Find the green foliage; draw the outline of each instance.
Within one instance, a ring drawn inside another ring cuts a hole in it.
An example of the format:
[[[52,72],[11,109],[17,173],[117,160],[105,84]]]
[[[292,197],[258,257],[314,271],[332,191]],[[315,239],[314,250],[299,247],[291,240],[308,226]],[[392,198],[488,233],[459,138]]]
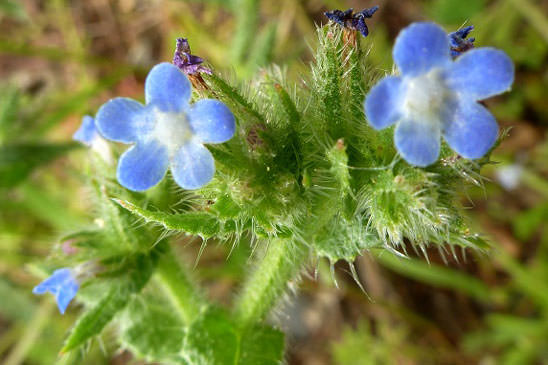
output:
[[[436,287],[451,288],[486,304],[498,297],[482,281],[451,270],[414,260],[397,260],[390,252],[404,253],[410,247],[426,251],[427,245],[452,253],[455,247],[486,248],[485,242],[471,230],[463,216],[459,195],[467,186],[483,184],[479,171],[489,158],[474,162],[463,161],[445,146],[441,161],[426,169],[414,168],[399,159],[393,145],[393,130],[374,131],[364,119],[362,101],[368,90],[384,73],[377,70],[390,68],[385,53],[369,57],[372,36],[364,40],[332,24],[317,29],[319,41],[310,67],[299,64],[293,69],[270,67],[255,75],[256,68],[268,65],[281,41],[278,36],[302,26],[307,11],[317,12],[302,2],[282,2],[287,9],[277,20],[261,22],[269,8],[257,0],[203,1],[204,18],[211,18],[222,31],[232,24],[229,15],[226,23],[210,15],[220,7],[234,14],[235,33],[228,51],[216,49],[240,77],[254,78],[246,84],[215,73],[203,76],[208,88],[197,92],[201,96],[219,99],[228,105],[237,118],[237,135],[227,143],[208,146],[215,158],[217,172],[213,181],[199,191],[181,193],[169,177],[149,192],[132,194],[116,185],[114,165],[92,159],[88,170],[78,167],[78,178],[90,185],[92,204],[88,205],[72,185],[61,191],[73,205],[69,206],[41,194],[35,183],[21,184],[34,170],[71,150],[74,145],[21,142],[20,94],[13,89],[2,90],[0,104],[0,187],[11,189],[25,199],[0,203],[1,208],[32,216],[27,231],[7,219],[0,227],[8,233],[9,249],[1,251],[19,263],[23,254],[11,248],[31,237],[33,241],[48,241],[59,234],[38,226],[37,222],[71,232],[62,236],[47,266],[87,267],[77,299],[85,309],[65,343],[65,363],[85,362],[81,346],[97,335],[115,336],[105,328],[117,328],[118,341],[107,341],[148,362],[192,364],[283,364],[284,336],[278,330],[263,324],[313,257],[326,257],[333,268],[338,259],[351,262],[365,250],[382,251],[379,262],[392,270]],[[27,128],[30,136],[59,133],[55,128],[63,121],[87,111],[91,100],[105,89],[119,83],[133,70],[140,77],[139,65],[117,65],[109,72],[100,68],[113,62],[78,51],[84,47],[67,52],[37,46],[22,35],[19,45],[0,40],[0,48],[13,54],[36,55],[55,61],[80,61],[83,67],[81,88],[69,95],[66,91],[27,111],[38,127]],[[505,357],[516,364],[543,357],[547,296],[541,279],[544,269],[529,272],[510,258],[502,264],[515,280],[510,291],[533,300],[539,314],[531,320],[501,315],[489,317],[488,328],[478,336],[493,339],[479,344],[488,348],[513,347]],[[177,233],[202,237],[204,243],[216,242],[240,253],[230,285],[240,286],[230,309],[220,309],[196,283],[196,279],[227,272],[216,267],[192,272],[166,241],[169,235],[173,247],[188,242]],[[345,333],[342,344],[336,347],[335,358],[339,363],[391,363],[395,347],[407,358],[416,358],[406,327],[391,328],[381,323],[373,329],[363,323],[355,336]],[[528,68],[541,67],[547,48],[532,28],[518,33],[520,16],[508,10],[510,1],[493,10],[509,19],[500,25],[501,15],[484,21],[501,29],[488,35],[502,44],[512,37],[506,48]],[[0,297],[10,297],[10,305],[0,305],[2,315],[24,322],[34,309],[24,296],[14,295],[11,285],[0,281]],[[481,10],[485,2],[439,1],[433,12],[450,23]],[[514,227],[519,238],[534,239],[546,215],[543,203],[516,220]],[[525,100],[536,100],[534,111],[542,111],[544,90],[538,81],[536,90],[521,94],[505,105],[518,115]],[[68,22],[62,25],[73,45],[79,43],[77,34]],[[381,34],[375,48],[389,50],[387,33]],[[528,339],[524,346],[511,331],[517,328]],[[80,216],[95,217],[93,224],[82,225]],[[96,74],[107,75],[93,82],[83,82]],[[329,8],[340,7],[340,1],[329,1]],[[62,0],[51,7],[63,12]],[[285,52],[285,62],[296,51]],[[40,183],[60,185],[45,178]],[[62,252],[66,243],[74,252]],[[214,41],[204,35],[207,46]]]
[[[420,354],[417,348],[409,343],[409,330],[401,325],[394,325],[379,321],[375,331],[366,320],[359,322],[355,331],[351,328],[346,328],[343,333],[341,340],[333,344],[332,349],[333,349],[334,363],[338,365],[349,365],[372,364],[387,365],[404,361],[414,360],[418,362],[429,363],[435,363],[425,354]]]
[[[0,17],[4,15],[15,18],[19,20],[27,20],[28,16],[22,4],[14,0],[2,0],[0,3]]]
[[[103,329],[114,317],[118,313],[128,305],[135,294],[139,293],[151,277],[155,263],[154,257],[142,255],[137,255],[133,257],[127,257],[120,267],[116,268],[116,271],[105,273],[105,276],[110,278],[107,291],[102,298],[81,316],[75,325],[65,343],[62,351],[65,352],[72,350],[81,345],[90,338],[99,334]]]
[[[180,214],[168,214],[160,212],[154,212],[140,208],[128,202],[120,200],[114,200],[119,204],[133,213],[149,222],[161,224],[165,229],[188,233],[188,234],[200,236],[204,238],[208,238],[218,234],[220,229],[219,224],[214,215],[203,212],[188,212]]]
[[[382,265],[394,271],[413,279],[427,283],[433,286],[453,289],[467,294],[483,302],[488,302],[490,298],[490,294],[486,285],[482,282],[472,277],[454,270],[436,265],[430,264],[414,259],[398,258],[392,255],[380,254],[377,259]]]
[[[18,130],[18,125],[15,121],[19,110],[20,94],[16,88],[7,86],[0,87],[0,146],[8,142],[17,135]]]
[[[42,166],[63,155],[69,151],[78,147],[76,143],[60,143],[56,144],[50,143],[17,143],[13,144],[0,145],[0,188],[12,188],[27,178],[32,171],[38,167]]]
[[[128,349],[138,357],[148,359],[151,361],[162,361],[174,363],[180,359],[178,354],[181,348],[185,334],[185,328],[182,321],[166,304],[146,298],[134,298],[125,310],[125,317],[121,324],[122,326],[120,339],[122,346]]]
[[[189,328],[183,344],[183,355],[190,364],[205,364],[272,365],[281,363],[283,356],[284,342],[282,333],[271,328],[258,326],[242,330],[227,314],[220,310],[211,308],[200,318],[194,322]]]

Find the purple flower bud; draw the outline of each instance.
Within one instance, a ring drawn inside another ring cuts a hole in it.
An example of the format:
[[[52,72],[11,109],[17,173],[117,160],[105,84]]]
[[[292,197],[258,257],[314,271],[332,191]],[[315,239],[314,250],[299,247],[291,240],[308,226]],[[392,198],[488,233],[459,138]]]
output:
[[[466,39],[470,33],[474,28],[474,26],[468,26],[454,32],[448,34],[450,42],[451,50],[451,57],[455,58],[467,51],[474,48],[474,44],[475,38],[470,38]]]
[[[191,54],[190,46],[186,38],[178,38],[176,41],[176,48],[173,59],[172,63],[176,66],[187,75],[192,75],[203,72],[203,73],[212,74],[211,70],[201,65],[204,61],[202,58]]]
[[[365,9],[359,12],[353,13],[353,9],[351,8],[345,11],[338,10],[334,10],[330,12],[324,12],[325,16],[330,20],[348,29],[354,30],[358,30],[364,37],[367,37],[369,33],[368,28],[365,22],[365,18],[371,18],[373,15],[379,8],[378,6],[373,6],[375,7]]]

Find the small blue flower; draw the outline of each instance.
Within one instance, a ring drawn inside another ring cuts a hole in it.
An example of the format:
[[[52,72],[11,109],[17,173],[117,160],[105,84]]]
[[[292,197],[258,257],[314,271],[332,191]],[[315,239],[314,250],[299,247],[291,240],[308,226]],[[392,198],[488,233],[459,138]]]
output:
[[[406,161],[416,166],[426,166],[435,162],[439,156],[441,135],[450,147],[463,157],[473,159],[483,157],[493,145],[497,138],[498,126],[492,114],[477,102],[508,90],[512,85],[514,78],[514,67],[512,61],[504,52],[491,48],[478,48],[468,51],[453,61],[450,54],[449,38],[442,28],[432,23],[415,23],[403,30],[396,40],[393,52],[393,57],[401,76],[387,76],[371,89],[364,102],[365,113],[368,121],[376,129],[382,129],[395,124],[395,146]]]
[[[374,7],[363,10],[354,14],[352,8],[348,9],[345,11],[338,10],[334,10],[330,12],[325,12],[324,15],[330,20],[346,28],[350,29],[357,30],[365,37],[367,37],[369,33],[368,28],[365,22],[365,18],[371,18],[376,11],[378,10],[379,6],[374,6]]]
[[[448,34],[451,50],[451,57],[455,58],[462,54],[462,53],[474,48],[474,44],[475,38],[467,38],[470,33],[474,28],[474,26],[468,26],[454,32]]]
[[[97,138],[102,138],[97,130],[95,123],[94,118],[88,115],[83,117],[81,127],[73,134],[73,139],[82,143],[90,147]]]
[[[89,147],[96,152],[102,157],[105,162],[112,163],[112,156],[110,148],[106,140],[102,137],[97,128],[94,118],[88,115],[83,117],[81,127],[73,134],[73,139],[80,142]]]
[[[67,307],[70,302],[75,296],[80,286],[72,269],[67,268],[63,268],[57,270],[49,277],[42,282],[33,289],[33,294],[42,294],[49,292],[54,295],[59,309],[60,313],[64,314]]]
[[[116,98],[109,101],[100,108],[96,116],[96,125],[102,136],[110,140],[134,145],[120,157],[117,170],[117,178],[121,185],[131,190],[142,191],[149,189],[161,181],[169,167],[177,184],[186,189],[197,189],[208,183],[213,177],[215,170],[214,159],[203,143],[221,143],[230,139],[235,133],[235,118],[227,106],[219,101],[211,99],[203,99],[189,105],[191,94],[191,85],[187,77],[174,65],[167,63],[161,63],[152,68],[145,82],[145,92],[146,106],[130,98]]]

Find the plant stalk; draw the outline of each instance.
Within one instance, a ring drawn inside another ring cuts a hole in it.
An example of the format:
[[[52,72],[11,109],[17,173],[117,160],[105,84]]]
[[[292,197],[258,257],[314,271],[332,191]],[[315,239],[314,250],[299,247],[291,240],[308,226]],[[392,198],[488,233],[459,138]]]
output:
[[[157,278],[165,292],[179,313],[186,324],[191,323],[206,306],[205,300],[196,288],[190,276],[178,261],[175,254],[171,250],[162,255],[157,267]]]
[[[238,321],[243,327],[247,327],[261,321],[277,303],[280,297],[284,294],[289,282],[299,274],[308,256],[308,250],[302,245],[286,239],[273,239],[270,243],[267,251],[264,257],[245,284],[243,289],[235,304],[235,313]]]

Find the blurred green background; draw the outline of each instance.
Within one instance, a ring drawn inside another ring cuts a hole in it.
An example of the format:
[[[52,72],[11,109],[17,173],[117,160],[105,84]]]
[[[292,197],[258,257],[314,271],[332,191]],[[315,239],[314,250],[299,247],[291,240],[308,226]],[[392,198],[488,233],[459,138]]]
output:
[[[107,99],[117,95],[136,97],[142,94],[144,76],[153,64],[171,60],[175,37],[188,37],[194,54],[204,57],[214,69],[238,81],[259,82],[260,69],[275,63],[285,68],[295,84],[311,58],[310,48],[315,46],[315,25],[325,23],[324,10],[381,6],[369,23],[371,34],[363,43],[370,48],[369,61],[376,74],[392,70],[391,49],[397,32],[413,21],[434,20],[450,31],[473,23],[477,46],[492,46],[505,50],[516,63],[516,80],[512,92],[486,102],[503,128],[512,128],[483,174],[492,180],[483,187],[471,189],[462,197],[477,228],[493,245],[489,253],[428,251],[429,265],[422,255],[403,262],[388,256],[365,255],[356,261],[360,282],[371,299],[360,290],[345,265],[336,265],[336,286],[326,261],[317,262],[317,278],[313,269],[276,318],[288,335],[287,364],[548,364],[548,93],[548,0],[394,0],[364,1],[322,0],[208,0],[198,1],[126,0],[0,0],[0,364],[56,364],[63,339],[79,309],[74,304],[63,317],[57,312],[51,296],[35,297],[30,291],[41,279],[35,264],[51,259],[51,247],[61,245],[60,235],[94,218],[80,172],[86,168],[87,152],[70,142],[83,114],[92,113]],[[246,272],[248,249],[242,245],[227,260],[228,248],[209,244],[195,269],[211,296],[226,303]],[[137,364],[129,353],[118,351],[112,327],[90,345],[84,360],[71,360],[87,364]],[[188,262],[193,263],[199,252],[199,242],[185,246]]]

